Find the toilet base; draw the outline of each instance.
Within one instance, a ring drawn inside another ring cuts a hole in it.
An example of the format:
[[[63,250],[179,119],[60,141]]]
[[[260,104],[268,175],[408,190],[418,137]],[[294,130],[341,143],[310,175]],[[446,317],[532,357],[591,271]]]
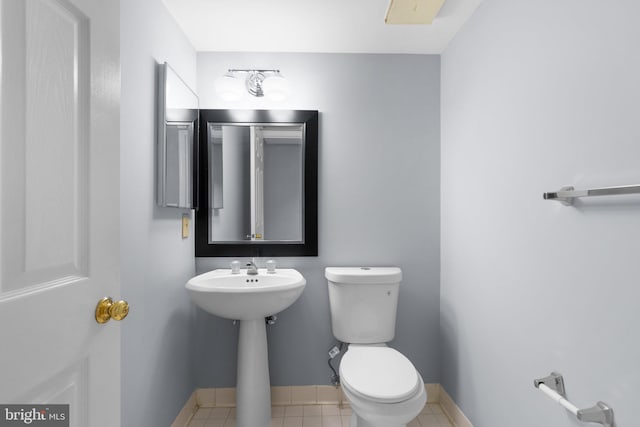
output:
[[[382,406],[363,401],[355,397],[347,388],[343,387],[343,391],[351,406],[352,412],[350,427],[406,427],[420,412],[424,406],[427,399],[426,391],[423,387],[422,391],[407,401],[387,406],[382,403]],[[363,418],[360,414],[364,414],[367,418]]]
[[[354,413],[352,413],[350,424],[350,427],[406,427],[408,424],[399,424],[395,425],[381,424],[372,423],[365,420]]]
[[[378,403],[372,402],[357,395],[352,392],[349,387],[343,384],[342,390],[352,409],[352,414],[350,423],[350,427],[405,427],[422,411],[427,400],[427,395],[426,390],[423,385],[415,395],[404,401],[390,404]],[[420,376],[421,383],[424,383]]]

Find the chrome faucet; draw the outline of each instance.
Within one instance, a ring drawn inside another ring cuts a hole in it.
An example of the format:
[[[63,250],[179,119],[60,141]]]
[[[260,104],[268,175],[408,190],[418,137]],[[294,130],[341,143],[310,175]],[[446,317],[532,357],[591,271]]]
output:
[[[250,261],[246,264],[247,268],[247,274],[250,275],[257,275],[258,273],[258,269],[254,261]]]

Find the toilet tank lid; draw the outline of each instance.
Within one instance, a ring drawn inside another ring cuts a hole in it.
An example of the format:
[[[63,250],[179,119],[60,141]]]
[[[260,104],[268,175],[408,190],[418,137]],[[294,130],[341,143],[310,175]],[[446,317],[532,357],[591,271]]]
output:
[[[363,283],[373,284],[394,283],[399,283],[402,279],[402,272],[400,268],[396,267],[325,267],[325,276],[329,281],[339,283],[350,283],[354,284]]]

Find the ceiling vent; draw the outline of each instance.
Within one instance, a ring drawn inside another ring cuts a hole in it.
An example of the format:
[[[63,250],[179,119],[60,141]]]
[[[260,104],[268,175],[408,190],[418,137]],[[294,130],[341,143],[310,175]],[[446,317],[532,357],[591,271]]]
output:
[[[401,24],[418,25],[431,24],[441,8],[445,0],[391,0],[387,12],[385,19],[385,24]]]

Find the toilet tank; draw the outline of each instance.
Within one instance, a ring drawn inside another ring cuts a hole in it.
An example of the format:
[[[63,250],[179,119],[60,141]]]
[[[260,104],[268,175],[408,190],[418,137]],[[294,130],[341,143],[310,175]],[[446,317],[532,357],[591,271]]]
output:
[[[402,271],[396,267],[326,267],[325,274],[328,284],[332,329],[334,337],[343,342],[365,344],[384,343],[394,339],[399,286],[402,278]]]

